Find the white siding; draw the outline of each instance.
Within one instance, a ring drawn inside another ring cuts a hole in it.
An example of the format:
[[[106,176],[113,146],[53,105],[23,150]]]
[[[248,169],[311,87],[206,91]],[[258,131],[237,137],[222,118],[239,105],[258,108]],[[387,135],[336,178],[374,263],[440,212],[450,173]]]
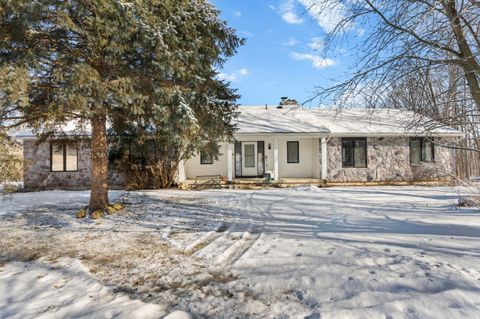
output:
[[[279,178],[314,178],[314,166],[318,167],[318,163],[313,164],[314,153],[317,153],[316,159],[318,156],[318,149],[312,150],[314,144],[312,138],[278,138],[279,148]],[[299,141],[299,163],[287,163],[287,141]]]
[[[319,178],[320,171],[319,144],[319,138],[278,137],[279,151],[279,178]],[[203,175],[221,175],[227,178],[228,174],[227,149],[227,143],[222,143],[220,151],[219,160],[209,165],[204,165],[200,164],[200,156],[198,155],[186,161],[186,175],[188,179],[195,179],[196,176]],[[243,142],[250,142],[265,141],[265,172],[274,171],[273,137],[267,137],[259,135],[253,135],[249,136],[240,136],[236,139]],[[287,141],[299,141],[299,163],[287,163]],[[233,166],[235,162],[232,157]]]
[[[224,176],[226,179],[228,174],[227,153],[227,144],[222,142],[220,149],[220,154],[217,161],[212,164],[201,164],[200,159],[200,155],[198,154],[186,161],[186,165],[185,166],[187,179],[194,179],[198,176],[205,175],[219,175]]]

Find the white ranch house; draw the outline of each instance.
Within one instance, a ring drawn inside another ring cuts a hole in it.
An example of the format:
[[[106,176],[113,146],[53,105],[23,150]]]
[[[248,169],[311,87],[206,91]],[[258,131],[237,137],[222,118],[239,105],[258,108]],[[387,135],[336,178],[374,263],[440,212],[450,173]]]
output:
[[[364,109],[340,111],[336,110],[306,109],[296,106],[245,106],[239,108],[240,113],[237,119],[238,131],[234,134],[235,141],[223,143],[218,160],[214,161],[200,154],[186,161],[180,172],[180,181],[193,180],[202,175],[223,175],[227,181],[231,181],[271,176],[275,181],[290,180],[304,181],[359,182],[377,181],[381,182],[448,179],[455,171],[454,149],[441,147],[464,135],[455,129],[439,126],[428,120],[429,130],[420,130],[418,126],[410,128],[412,121],[428,122],[410,111],[389,109],[370,110]]]
[[[223,183],[259,183],[268,178],[274,183],[297,184],[382,183],[408,183],[420,181],[449,181],[455,174],[455,149],[446,147],[464,134],[454,129],[438,125],[409,111],[388,109],[370,110],[365,109],[345,110],[305,109],[300,106],[239,106],[239,115],[236,121],[238,129],[234,135],[234,140],[223,142],[217,161],[199,153],[181,164],[178,174],[178,184],[188,185],[194,183],[197,178],[210,175],[220,176]],[[22,134],[24,149],[24,157],[27,162],[24,178],[24,189],[81,189],[90,187],[91,176],[90,149],[88,140],[74,144],[59,144],[56,140],[39,143],[34,134]],[[113,188],[123,188],[127,183],[125,172],[110,170],[110,183]],[[412,121],[422,124],[411,128]]]

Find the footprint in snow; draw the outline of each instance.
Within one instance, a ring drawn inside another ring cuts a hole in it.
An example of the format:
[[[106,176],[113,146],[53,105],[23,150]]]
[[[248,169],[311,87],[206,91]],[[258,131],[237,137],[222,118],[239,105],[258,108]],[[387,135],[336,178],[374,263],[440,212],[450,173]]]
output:
[[[373,270],[370,270],[369,272],[370,274],[374,274],[377,273]]]

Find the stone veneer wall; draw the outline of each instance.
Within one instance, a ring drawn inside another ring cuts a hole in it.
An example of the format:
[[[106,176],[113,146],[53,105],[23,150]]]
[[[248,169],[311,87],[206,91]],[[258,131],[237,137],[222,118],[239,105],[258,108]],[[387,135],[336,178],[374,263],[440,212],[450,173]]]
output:
[[[77,190],[90,188],[91,182],[91,171],[90,150],[89,141],[78,141],[78,170],[73,172],[51,172],[50,146],[50,142],[46,142],[38,143],[37,140],[28,139],[23,142],[24,154],[24,158],[26,162],[24,173],[24,188],[27,190],[58,189],[68,189]],[[109,174],[110,184],[110,188],[121,188],[125,183],[125,178],[122,173],[110,170]]]
[[[435,146],[435,162],[412,167],[410,161],[409,137],[368,137],[367,142],[367,168],[342,168],[341,138],[331,138],[327,144],[328,168],[328,180],[332,182],[360,182],[377,181],[381,182],[396,181],[418,181],[441,180],[449,179],[451,175],[455,174],[455,161],[454,150]],[[24,186],[26,190],[57,189],[89,189],[91,180],[90,147],[88,141],[78,141],[78,172],[50,172],[50,142],[45,142],[38,144],[36,140],[24,140],[23,146],[24,150],[24,158],[26,162],[24,174]],[[109,170],[110,188],[122,188],[126,183],[126,175],[114,170]],[[440,143],[447,143],[451,141],[447,138],[435,138]],[[321,148],[319,156],[321,163]]]
[[[454,150],[435,145],[435,162],[431,163],[422,163],[418,166],[410,166],[410,160],[409,137],[367,137],[367,168],[342,168],[341,138],[330,138],[327,144],[328,170],[328,181],[337,182],[363,182],[376,181],[380,182],[399,181],[418,181],[449,180],[455,173],[455,159]],[[435,138],[436,142],[445,144],[451,141],[447,138]]]

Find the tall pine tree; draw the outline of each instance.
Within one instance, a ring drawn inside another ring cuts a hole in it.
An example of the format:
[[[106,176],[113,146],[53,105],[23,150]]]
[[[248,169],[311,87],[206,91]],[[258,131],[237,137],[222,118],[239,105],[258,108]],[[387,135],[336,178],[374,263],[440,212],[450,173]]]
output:
[[[189,125],[201,127],[212,136],[229,135],[233,129],[228,122],[234,114],[232,103],[237,97],[226,83],[216,80],[216,71],[228,57],[232,56],[242,41],[226,23],[219,19],[219,12],[205,0],[133,0],[129,1],[109,0],[45,0],[40,2],[0,0],[0,71],[9,81],[0,81],[1,103],[6,113],[20,115],[15,124],[26,123],[43,133],[61,130],[66,123],[76,123],[79,131],[91,127],[92,178],[90,210],[103,209],[108,203],[108,161],[107,122],[115,123],[116,129],[135,119],[151,117],[159,124],[169,118],[180,121],[173,125],[181,125],[185,119]],[[186,116],[172,117],[172,111]]]

